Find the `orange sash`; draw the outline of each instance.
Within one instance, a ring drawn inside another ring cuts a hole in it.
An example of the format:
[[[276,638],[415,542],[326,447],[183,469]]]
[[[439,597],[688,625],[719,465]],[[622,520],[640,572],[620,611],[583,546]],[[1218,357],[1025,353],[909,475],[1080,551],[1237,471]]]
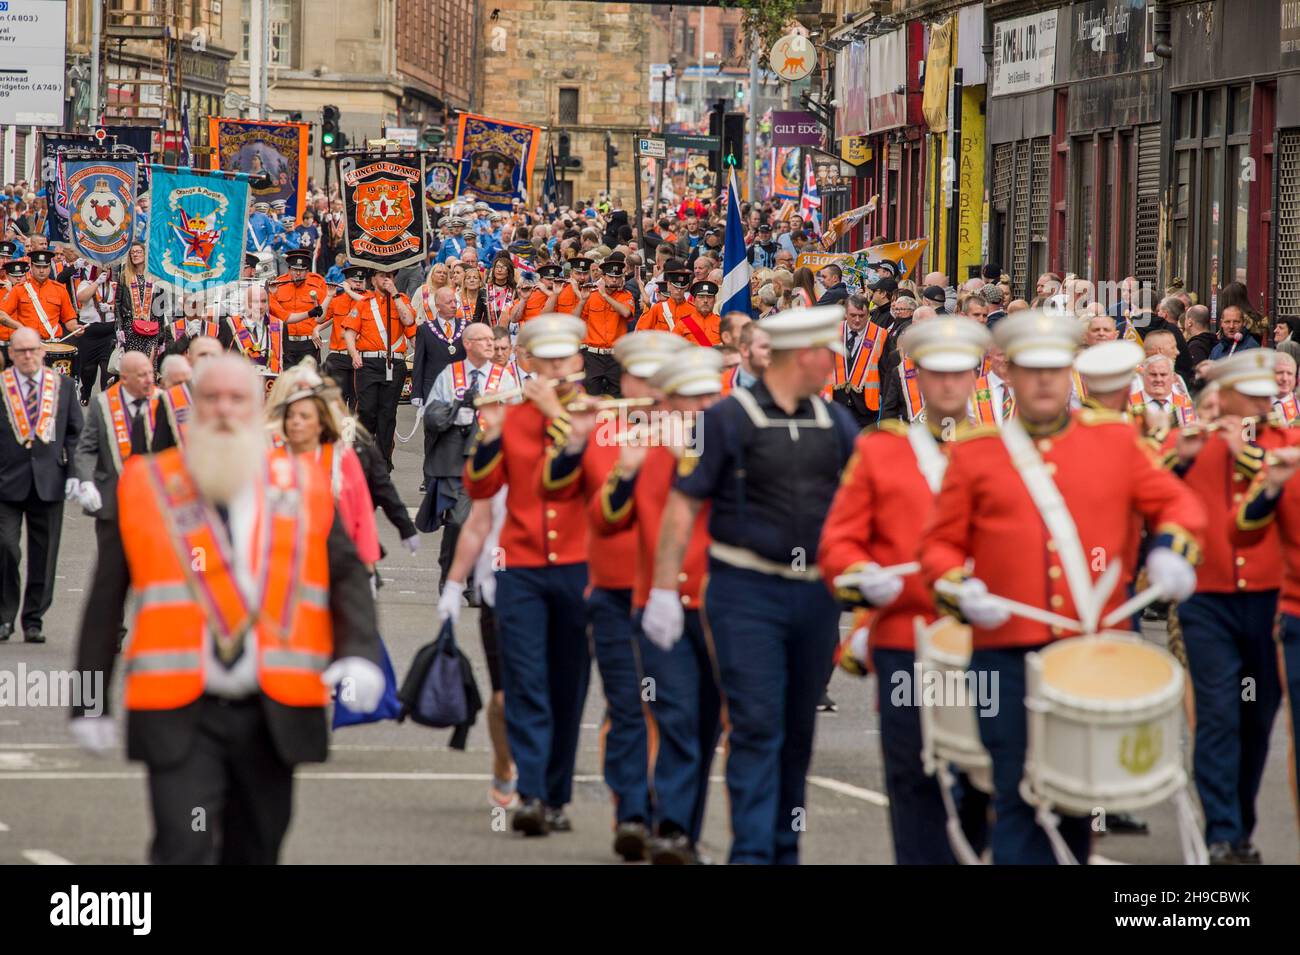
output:
[[[711,347],[711,343],[707,334],[697,321],[688,314],[683,314],[680,319],[683,324],[692,337],[695,339],[697,344],[706,347]]]
[[[924,408],[923,397],[919,388],[916,366],[910,358],[904,358],[899,369],[909,420],[916,420]]]
[[[1294,393],[1274,402],[1274,407],[1281,415],[1288,426],[1298,417],[1300,417],[1300,401],[1297,401]]]
[[[973,424],[995,426],[997,422],[991,399],[991,389],[986,376],[982,376],[976,380],[975,389],[970,404],[970,416]]]
[[[232,547],[228,534],[217,530],[221,523],[214,508],[200,496],[181,454],[149,457],[149,477],[165,519],[165,529],[187,580],[190,592],[203,611],[222,658],[230,661],[238,644],[259,619],[271,626],[274,637],[283,641],[292,627],[306,549],[307,521],[300,519],[302,500],[302,476],[299,463],[279,452],[267,458],[265,482],[258,489],[258,526],[254,538],[256,545],[252,558],[255,592],[247,595],[241,588],[233,571]],[[204,555],[200,564],[195,555]]]
[[[113,439],[109,446],[116,472],[120,475],[124,464],[131,454],[131,431],[126,412],[126,403],[122,397],[122,386],[120,380],[99,395],[106,423],[111,431]]]
[[[467,379],[466,362],[462,360],[452,364],[452,375],[453,397],[458,400],[462,397],[467,389]],[[480,394],[484,395],[497,390],[506,367],[493,364]]]
[[[721,380],[721,394],[724,396],[728,395],[736,385],[741,366],[738,364],[724,371]]]
[[[835,388],[846,387],[864,394],[864,402],[869,410],[878,410],[880,405],[879,362],[888,334],[888,329],[873,322],[868,321],[855,353],[851,356],[835,355],[834,380]],[[841,328],[842,342],[847,348],[848,328],[847,323],[843,323]]]
[[[35,423],[29,419],[24,398],[17,374],[13,367],[5,370],[0,378],[3,382],[6,409],[12,430],[19,444],[29,449],[37,439],[46,444],[52,443],[54,439],[59,375],[52,371],[42,369],[37,387],[39,388],[37,417]]]
[[[192,404],[189,388],[187,384],[183,383],[169,388],[165,394],[166,398],[166,408],[173,437],[178,447],[183,447],[188,425]]]

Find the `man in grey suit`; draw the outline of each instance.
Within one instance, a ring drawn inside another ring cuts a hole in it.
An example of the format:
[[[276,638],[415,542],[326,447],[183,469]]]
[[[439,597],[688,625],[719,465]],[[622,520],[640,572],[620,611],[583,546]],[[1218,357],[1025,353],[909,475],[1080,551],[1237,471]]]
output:
[[[491,327],[483,323],[470,323],[464,330],[461,340],[466,352],[466,360],[449,364],[437,377],[422,409],[426,439],[424,466],[426,493],[416,518],[416,529],[428,533],[444,527],[439,556],[442,580],[446,580],[461,526],[469,514],[470,502],[461,481],[471,435],[475,432],[477,416],[473,399],[489,391],[502,391],[515,388],[517,384],[509,371],[493,366],[494,336]]]
[[[119,382],[97,395],[87,409],[85,425],[79,436],[73,459],[73,474],[80,484],[75,497],[86,513],[94,516],[97,545],[97,564],[81,621],[79,646],[121,644],[124,607],[129,581],[118,524],[117,482],[123,466],[133,452],[131,436],[143,432],[132,425],[152,411],[153,374],[149,358],[142,352],[128,351],[122,357]]]

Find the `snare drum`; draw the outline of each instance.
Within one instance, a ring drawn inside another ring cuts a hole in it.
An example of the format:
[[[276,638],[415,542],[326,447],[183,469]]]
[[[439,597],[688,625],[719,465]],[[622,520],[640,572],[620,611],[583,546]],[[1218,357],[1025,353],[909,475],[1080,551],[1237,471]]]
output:
[[[966,773],[972,785],[986,793],[993,793],[991,758],[979,735],[974,691],[968,677],[972,640],[970,628],[949,617],[941,617],[928,626],[916,618],[918,672],[914,675],[920,682],[920,699],[926,700],[925,689],[933,683],[945,687],[961,687],[969,691],[962,694],[938,693],[940,703],[924,703],[920,707],[923,762],[928,773],[933,773],[938,763],[947,761]]]
[[[69,342],[47,341],[43,343],[45,350],[44,364],[68,377],[75,377],[77,346]]]
[[[1034,795],[1066,813],[1089,815],[1099,808],[1111,811],[1136,811],[1165,800],[1186,784],[1182,755],[1184,672],[1170,653],[1129,633],[1107,633],[1058,641],[1026,657],[1026,705],[1029,719],[1025,782]]]

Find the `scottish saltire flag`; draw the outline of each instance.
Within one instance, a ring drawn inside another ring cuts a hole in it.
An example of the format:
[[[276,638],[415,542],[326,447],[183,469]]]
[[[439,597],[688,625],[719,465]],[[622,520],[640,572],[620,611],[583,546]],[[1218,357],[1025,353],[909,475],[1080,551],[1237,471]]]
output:
[[[719,315],[732,311],[739,311],[752,316],[752,306],[750,294],[750,281],[752,268],[747,258],[734,164],[731,168],[728,189],[723,272],[723,279],[719,293],[720,308]]]
[[[134,234],[134,209],[136,194],[137,163],[130,161],[112,161],[102,160],[80,161],[64,160],[62,166],[66,179],[69,239],[79,255],[102,268],[110,267],[126,257]]]
[[[147,230],[147,271],[152,280],[180,292],[215,290],[237,281],[240,275],[249,202],[249,186],[246,177],[191,169],[151,165],[150,214]]]
[[[549,145],[543,185],[543,191],[542,202],[559,205],[559,201],[555,153],[553,145]]]
[[[821,202],[816,182],[815,170],[811,154],[805,152],[805,162],[803,188],[800,203],[800,213],[806,223],[812,224],[814,232],[821,233],[821,220],[820,216]]]

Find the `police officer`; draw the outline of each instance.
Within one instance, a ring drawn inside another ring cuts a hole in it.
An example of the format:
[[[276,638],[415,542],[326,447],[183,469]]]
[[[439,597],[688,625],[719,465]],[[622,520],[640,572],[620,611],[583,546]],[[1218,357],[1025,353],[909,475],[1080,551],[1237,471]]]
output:
[[[675,643],[684,628],[679,576],[696,514],[709,501],[710,562],[705,604],[730,721],[727,773],[733,837],[731,863],[797,864],[799,832],[804,828],[806,774],[811,754],[816,710],[837,644],[839,609],[815,570],[822,525],[859,429],[846,410],[817,397],[832,371],[844,309],[833,306],[788,311],[756,323],[771,336],[772,360],[762,379],[750,390],[738,389],[703,414],[695,454],[682,457],[663,518],[652,589],[641,623],[647,638],[661,645]]]

